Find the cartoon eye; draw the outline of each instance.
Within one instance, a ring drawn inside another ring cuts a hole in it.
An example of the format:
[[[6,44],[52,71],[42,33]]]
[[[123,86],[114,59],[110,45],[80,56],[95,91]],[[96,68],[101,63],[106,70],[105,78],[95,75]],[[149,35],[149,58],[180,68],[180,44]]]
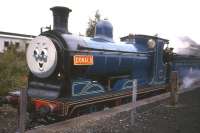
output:
[[[46,49],[42,49],[41,53],[40,53],[42,58],[46,59],[47,57],[47,50]]]
[[[33,53],[34,57],[37,58],[39,57],[39,50],[37,49],[35,49]]]

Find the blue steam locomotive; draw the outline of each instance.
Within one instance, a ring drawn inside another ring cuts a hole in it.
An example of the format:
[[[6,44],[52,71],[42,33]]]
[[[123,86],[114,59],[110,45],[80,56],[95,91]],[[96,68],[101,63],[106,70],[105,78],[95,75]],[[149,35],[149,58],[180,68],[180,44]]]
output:
[[[178,70],[182,79],[193,68],[200,69],[199,58],[193,58],[182,56],[174,55],[171,49],[164,50],[164,45],[169,44],[168,40],[156,36],[138,35],[130,35],[121,39],[118,43],[113,41],[113,28],[111,23],[107,20],[99,21],[96,26],[96,31],[94,37],[88,37],[76,36],[68,32],[68,17],[71,10],[65,7],[54,7],[50,9],[53,11],[54,21],[53,29],[42,33],[37,37],[32,40],[27,50],[26,59],[27,57],[27,63],[30,70],[27,89],[30,100],[30,104],[32,108],[30,112],[36,113],[40,116],[59,116],[64,118],[68,118],[88,112],[100,110],[106,107],[110,107],[115,106],[129,102],[131,100],[133,79],[137,79],[138,83],[138,93],[140,94],[150,92],[159,89],[166,89],[169,83],[170,77],[170,72],[173,70]]]

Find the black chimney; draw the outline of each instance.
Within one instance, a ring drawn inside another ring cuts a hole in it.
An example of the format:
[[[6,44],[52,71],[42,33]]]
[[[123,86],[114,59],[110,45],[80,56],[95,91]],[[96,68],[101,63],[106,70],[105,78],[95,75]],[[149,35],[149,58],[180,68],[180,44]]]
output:
[[[69,33],[68,30],[68,18],[69,14],[72,10],[68,8],[64,7],[56,6],[57,7],[53,7],[49,9],[53,12],[53,30],[54,30],[64,33]]]

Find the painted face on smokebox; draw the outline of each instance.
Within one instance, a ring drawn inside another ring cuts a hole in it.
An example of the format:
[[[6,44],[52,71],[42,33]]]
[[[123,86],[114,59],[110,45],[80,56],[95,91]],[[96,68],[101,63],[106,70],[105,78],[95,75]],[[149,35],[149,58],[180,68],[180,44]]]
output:
[[[34,51],[33,50],[33,55],[35,59],[36,62],[38,62],[38,66],[40,71],[44,71],[45,64],[48,60],[48,48],[44,46],[47,44],[42,44],[42,46],[36,47]],[[40,45],[39,43],[38,45]]]
[[[26,55],[27,61],[28,66],[31,72],[38,77],[45,78],[43,77],[47,77],[52,74],[55,69],[55,68],[57,64],[57,52],[56,48],[54,44],[48,37],[43,36],[39,36],[33,39],[28,47]]]

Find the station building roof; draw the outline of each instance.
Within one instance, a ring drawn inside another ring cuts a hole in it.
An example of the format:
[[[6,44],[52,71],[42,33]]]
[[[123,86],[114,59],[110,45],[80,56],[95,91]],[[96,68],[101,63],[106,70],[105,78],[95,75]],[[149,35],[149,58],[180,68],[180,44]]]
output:
[[[0,37],[9,38],[22,39],[24,39],[29,40],[34,38],[35,37],[37,36],[31,35],[23,34],[8,32],[0,31]]]

